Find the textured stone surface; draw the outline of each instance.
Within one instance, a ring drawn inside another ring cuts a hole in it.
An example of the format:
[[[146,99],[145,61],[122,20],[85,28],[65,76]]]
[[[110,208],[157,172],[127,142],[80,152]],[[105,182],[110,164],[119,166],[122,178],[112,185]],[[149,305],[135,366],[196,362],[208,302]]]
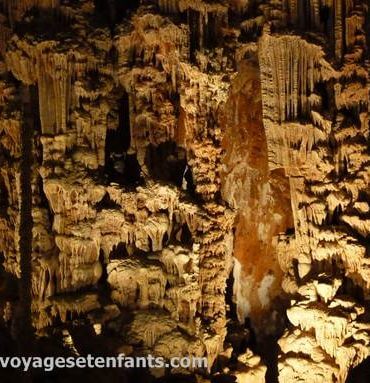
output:
[[[109,352],[152,353],[166,357],[186,355],[206,356],[215,379],[235,379],[239,382],[277,381],[282,382],[345,382],[350,370],[368,357],[370,344],[369,299],[370,280],[369,241],[370,226],[369,81],[369,19],[367,1],[273,0],[146,0],[134,2],[2,0],[0,12],[0,241],[1,269],[0,300],[1,328],[19,338],[21,323],[29,316],[25,331],[34,331],[37,339],[60,335],[67,349],[80,351],[90,343],[81,331],[102,331],[102,343]],[[230,325],[237,320],[257,338],[246,341]],[[197,381],[211,380],[209,372],[197,370]],[[274,351],[265,342],[265,337],[273,337]],[[19,282],[19,300],[14,283]]]

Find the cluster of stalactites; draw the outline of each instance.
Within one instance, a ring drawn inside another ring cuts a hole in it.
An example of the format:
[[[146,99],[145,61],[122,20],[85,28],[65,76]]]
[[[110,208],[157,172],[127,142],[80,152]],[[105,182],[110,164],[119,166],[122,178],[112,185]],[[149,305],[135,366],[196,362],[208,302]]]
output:
[[[264,117],[278,123],[295,119],[299,116],[306,116],[311,109],[312,97],[310,97],[314,92],[315,86],[318,82],[327,80],[335,74],[330,66],[323,58],[324,54],[321,48],[309,43],[297,36],[270,36],[267,30],[264,34],[260,41],[259,55],[262,83],[262,89],[264,112]]]
[[[179,10],[178,4],[178,0],[158,0],[158,4],[161,11],[167,13],[177,13]]]
[[[296,328],[292,331],[287,331],[279,341],[282,352],[279,362],[279,382],[293,381],[293,376],[304,376],[308,367],[312,370],[309,381],[325,382],[345,382],[349,367],[359,365],[369,354],[368,348],[370,342],[369,325],[356,320],[358,316],[362,315],[365,309],[350,298],[343,296],[336,296],[338,288],[343,282],[339,279],[334,279],[330,276],[321,273],[316,279],[312,280],[299,288],[298,293],[301,297],[300,301],[292,303],[292,307],[287,310],[288,319]],[[327,371],[323,375],[323,370]]]
[[[322,33],[329,39],[331,48],[335,57],[339,62],[343,57],[344,51],[348,47],[348,43],[354,35],[353,32],[362,30],[363,25],[358,29],[360,20],[364,15],[366,8],[365,2],[363,3],[350,0],[346,1],[338,0],[281,0],[272,2],[265,6],[269,9],[269,19],[273,18],[274,14],[278,15],[279,22],[285,25],[294,25],[299,31]]]
[[[45,9],[54,9],[60,6],[60,0],[2,0],[3,6],[5,10],[7,10],[10,23],[12,23],[20,20],[27,11],[34,7]]]
[[[97,62],[95,58],[90,56],[86,57],[78,52],[72,50],[68,50],[58,53],[54,51],[59,49],[58,43],[51,41],[43,42],[36,45],[31,45],[14,37],[10,43],[6,55],[6,61],[7,67],[11,70],[15,77],[27,85],[37,83],[38,87],[40,118],[41,126],[43,134],[60,134],[66,131],[69,118],[69,112],[72,95],[72,78],[80,77],[89,71],[97,70]]]

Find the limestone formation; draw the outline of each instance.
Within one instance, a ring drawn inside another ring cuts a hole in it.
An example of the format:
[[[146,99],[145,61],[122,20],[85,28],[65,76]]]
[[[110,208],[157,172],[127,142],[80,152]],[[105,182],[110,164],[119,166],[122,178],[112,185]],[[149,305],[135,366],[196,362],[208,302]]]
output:
[[[71,355],[99,352],[107,354],[155,355],[167,358],[183,356],[206,357],[209,369],[167,370],[169,377],[189,373],[197,382],[255,382],[306,383],[353,382],[357,373],[369,372],[370,334],[370,263],[369,259],[370,206],[369,97],[370,93],[369,6],[366,0],[135,0],[131,1],[95,0],[1,0],[0,15],[0,340],[9,339],[11,351],[46,345],[57,354],[60,350]],[[137,378],[125,371],[112,374],[123,374],[127,382]],[[167,371],[152,371],[152,381]]]

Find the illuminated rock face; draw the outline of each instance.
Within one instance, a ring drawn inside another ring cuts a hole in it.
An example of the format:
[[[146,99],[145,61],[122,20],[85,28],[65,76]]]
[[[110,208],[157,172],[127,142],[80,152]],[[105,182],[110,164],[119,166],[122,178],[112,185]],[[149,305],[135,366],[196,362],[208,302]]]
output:
[[[0,311],[5,325],[16,328],[28,312],[37,334],[47,334],[55,325],[71,326],[75,318],[115,334],[114,352],[126,349],[168,357],[184,355],[205,356],[216,369],[227,352],[227,318],[235,316],[241,322],[251,323],[260,340],[265,335],[279,336],[284,307],[288,307],[286,329],[279,340],[280,354],[274,362],[280,382],[345,382],[350,369],[368,357],[370,340],[367,308],[370,287],[369,236],[369,177],[369,54],[367,50],[369,23],[366,1],[257,1],[145,0],[121,4],[113,1],[3,1],[0,19],[0,161],[0,253],[3,259],[1,273],[19,278],[21,297],[27,292],[32,298],[29,308],[24,297],[18,304],[1,289]],[[227,358],[231,367],[221,370],[242,382],[265,382],[266,363],[245,347]]]

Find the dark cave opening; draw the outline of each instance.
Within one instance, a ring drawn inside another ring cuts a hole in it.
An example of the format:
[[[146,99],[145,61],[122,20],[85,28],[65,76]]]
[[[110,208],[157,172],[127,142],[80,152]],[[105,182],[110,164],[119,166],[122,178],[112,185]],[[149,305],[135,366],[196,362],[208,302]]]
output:
[[[178,147],[176,143],[172,141],[168,141],[155,146],[150,144],[147,149],[146,157],[145,161],[147,165],[151,177],[157,180],[171,183],[179,187],[181,187],[187,172],[187,165],[185,149]]]
[[[339,288],[337,294],[338,295],[346,295],[351,296],[357,300],[360,304],[364,304],[365,302],[365,295],[363,290],[361,286],[357,285],[352,279],[346,276],[342,276],[342,284]]]
[[[324,25],[324,32],[325,34],[329,34],[330,30],[330,26],[331,10],[329,6],[325,5],[321,5],[319,11],[320,18],[320,22]]]
[[[227,326],[227,334],[225,340],[226,344],[230,344],[233,349],[231,359],[231,363],[236,363],[239,355],[245,353],[248,348],[254,352],[255,352],[256,348],[256,337],[249,318],[247,318],[244,324],[239,323],[237,319],[229,318]],[[217,365],[214,367],[217,368]]]
[[[325,219],[325,225],[330,226],[337,226],[342,224],[340,218],[343,212],[341,205],[337,205],[333,211],[334,212],[328,212]]]
[[[171,243],[181,244],[181,246],[185,247],[191,250],[194,242],[191,231],[186,223],[180,223],[175,221],[175,224],[169,239],[167,240],[168,244]]]
[[[206,30],[204,36],[204,47],[208,49],[211,49],[216,47],[220,42],[220,36],[218,32],[218,24],[219,20],[216,13],[211,12],[209,13],[208,14],[208,22],[206,25]]]
[[[287,228],[285,232],[286,235],[291,236],[295,235],[295,228],[293,227],[289,227],[291,228]]]
[[[247,317],[246,324],[247,328],[251,328],[251,334],[250,347],[254,354],[260,355],[260,356],[267,369],[265,377],[265,383],[278,383],[279,370],[278,369],[278,360],[280,349],[278,341],[284,333],[286,329],[289,325],[289,321],[286,314],[286,311],[289,306],[289,302],[282,296],[277,296],[272,303],[272,308],[269,315],[270,320],[273,320],[275,328],[273,333],[253,332],[255,323],[249,322]]]
[[[360,192],[359,190],[358,201],[361,202],[368,202],[370,205],[370,190],[361,190]]]
[[[38,194],[37,192],[38,198],[38,202],[39,206],[47,210],[48,218],[48,226],[50,230],[52,230],[53,214],[49,205],[49,202],[44,191],[43,182],[43,180],[41,176],[40,177],[39,175],[37,184],[38,188]]]
[[[196,51],[200,49],[199,38],[199,12],[190,9],[187,16],[188,20],[188,24],[190,31],[190,60],[194,62],[196,57]]]
[[[107,61],[112,64],[115,70],[117,70],[117,66],[119,55],[119,53],[116,47],[114,46],[113,45],[109,51],[108,50],[107,57]]]
[[[244,43],[252,41],[256,41],[262,34],[262,25],[258,25],[258,23],[256,23],[247,29],[241,25],[241,32],[238,38],[239,41]],[[255,17],[262,16],[262,12],[257,3],[253,1],[254,2],[249,2],[247,7],[245,11],[239,16],[235,16],[234,12],[229,15],[229,24],[232,23],[235,18],[239,19],[238,25],[239,24],[250,17],[252,14],[254,18]]]
[[[340,164],[340,170],[339,172],[341,177],[345,177],[349,175],[348,166],[348,162],[347,157],[344,156],[344,157]]]
[[[130,107],[129,96],[127,92],[124,92],[122,97],[118,101],[118,125],[116,129],[108,129],[107,132],[105,146],[105,153],[107,159],[113,153],[121,154],[127,151],[130,146],[131,141],[130,122]]]
[[[124,164],[124,172],[123,174],[124,176],[121,182],[121,184],[128,186],[136,186],[143,185],[144,181],[142,176],[141,173],[141,168],[138,162],[137,158],[136,153],[134,154],[127,154],[125,158]],[[121,168],[119,164],[118,168],[121,172]]]
[[[174,113],[176,117],[179,117],[180,113],[181,103],[180,95],[179,92],[170,92],[169,94],[169,98],[174,108]]]
[[[193,242],[192,235],[189,229],[187,224],[183,224],[181,228],[181,232],[180,239],[181,243],[188,246],[192,246]]]
[[[111,199],[108,193],[106,193],[102,199],[102,200],[98,202],[95,206],[97,211],[99,212],[104,209],[111,209],[116,210],[114,209],[120,210],[121,208],[122,207]]]
[[[335,278],[342,280],[342,283],[338,289],[336,296],[348,296],[353,298],[360,304],[366,307],[366,302],[367,298],[363,288],[359,285],[353,280],[349,277],[345,275],[345,266],[340,258],[334,259],[325,259],[321,261],[313,261],[312,266],[310,273],[305,276],[302,281],[305,283],[311,278],[316,275],[324,274],[327,276],[321,278],[325,278],[329,282]]]
[[[200,200],[199,196],[196,193],[196,186],[194,182],[192,171],[190,167],[188,166],[187,166],[184,173],[184,181],[185,181],[183,185],[189,194],[195,201],[199,202]]]
[[[347,378],[346,383],[364,383],[368,381],[369,380],[370,362],[370,357],[364,360],[364,361],[354,368],[350,370],[349,374]]]
[[[31,309],[32,295],[32,250],[33,228],[34,223],[32,212],[33,193],[32,188],[32,167],[34,163],[33,146],[33,138],[35,125],[29,87],[23,86],[21,90],[22,100],[24,104],[24,120],[21,126],[21,149],[20,172],[20,210],[19,237],[20,267],[21,277],[18,281],[19,300],[14,317],[14,328],[18,346],[18,350],[26,355],[32,354],[34,342],[34,329],[32,325],[32,313]]]
[[[123,0],[94,0],[94,11],[97,22],[101,25],[108,25],[113,31],[115,25],[119,23],[133,11],[135,11],[139,6],[141,2],[140,0],[129,0],[131,1]]]
[[[211,377],[211,383],[233,383],[237,382],[236,377],[232,375],[227,375],[223,373],[221,373]]]
[[[298,13],[299,27],[303,30],[305,30],[310,29],[311,25],[311,19],[310,4],[310,0],[301,0],[297,2],[298,8]]]
[[[106,258],[103,250],[101,248],[99,251],[99,261],[102,265],[102,266],[106,264]],[[99,281],[106,280],[107,275],[106,270],[103,266],[103,272],[101,277]]]
[[[112,17],[111,13],[110,6],[107,6],[107,2],[104,0],[94,0],[94,11],[98,21],[101,23],[107,24],[111,25],[112,22],[111,17]]]
[[[14,29],[19,36],[23,36],[28,33],[33,33],[31,34],[37,35],[46,39],[53,39],[60,33],[67,30],[69,26],[73,23],[73,19],[65,16],[62,11],[61,13],[56,9],[48,9],[46,8],[40,9],[37,7],[33,7],[26,12],[26,16],[23,20],[25,21],[15,23]]]
[[[329,273],[335,277],[341,276],[341,270],[343,266],[341,263],[334,259],[330,260],[324,259],[325,260],[317,261],[315,260],[312,264],[311,270],[309,274],[308,274],[304,277],[303,281],[305,281],[309,280],[312,276],[312,275],[316,275],[326,272],[324,273]]]
[[[171,15],[171,16],[174,21],[178,21],[181,24],[187,24],[187,12],[185,11],[181,12],[179,12]]]
[[[294,278],[299,282],[301,279],[299,275],[299,263],[298,259],[294,258],[292,262],[293,266],[293,268]]]
[[[226,281],[226,287],[225,300],[226,304],[229,308],[228,312],[228,316],[234,320],[238,319],[237,318],[237,309],[236,304],[234,300],[234,278],[233,271],[231,271],[227,280]]]
[[[0,175],[0,214],[6,214],[7,209],[9,206],[9,195],[2,175]]]
[[[165,233],[162,240],[162,247],[166,247],[169,243],[169,237],[167,233]]]
[[[262,358],[266,364],[267,370],[265,377],[266,383],[278,383],[278,378],[279,374],[278,367],[278,360],[279,350],[278,341],[282,333],[278,335],[274,336],[268,336],[264,339],[258,342],[263,345],[257,348],[257,352]]]
[[[99,291],[100,290],[101,294],[99,297],[99,301],[103,304],[110,301],[110,288],[108,282],[107,261],[103,250],[101,248],[99,252],[99,256],[98,260],[101,265],[102,269],[102,274],[100,278],[97,283],[97,287]]]
[[[322,113],[326,113],[331,111],[332,109],[331,100],[333,95],[330,94],[328,85],[324,83],[320,82],[315,85],[315,92],[317,92],[321,97],[321,101],[320,110]]]
[[[249,349],[256,353],[257,347],[257,338],[250,318],[246,318],[244,323],[239,322],[237,315],[237,307],[234,295],[234,277],[232,269],[226,282],[225,300],[227,307],[227,334],[225,340],[225,346],[231,345],[233,348],[230,361],[227,362],[227,365],[231,365],[237,368],[238,362],[238,356],[244,353]],[[214,380],[212,376],[212,382],[228,382],[232,375],[223,375],[222,371],[225,363],[222,356],[217,359],[217,360],[212,369],[212,373],[220,372],[219,379]]]
[[[125,91],[118,103],[118,126],[114,129],[108,129],[106,134],[105,149],[105,167],[104,171],[110,182],[115,182],[121,185],[128,186],[136,186],[142,184],[143,180],[141,174],[141,169],[136,157],[136,153],[130,153],[129,149],[131,142],[130,119],[130,106],[129,95]]]
[[[245,28],[242,29],[239,37],[238,40],[243,43],[252,42],[257,40],[261,35],[262,31],[262,27],[257,25],[248,30]]]
[[[0,308],[0,312],[2,308],[1,306],[6,300],[12,301],[16,301],[18,298],[18,292],[17,285],[18,281],[16,277],[12,274],[5,270],[4,265],[5,260],[5,256],[3,252],[0,252]],[[5,317],[0,316],[0,326],[3,320],[5,322]],[[1,341],[0,344],[1,346]]]
[[[109,255],[109,259],[111,260],[116,259],[122,259],[130,257],[126,247],[126,245],[122,242],[121,242],[116,245],[114,245]]]
[[[341,218],[342,212],[342,207],[341,205],[337,205],[332,214],[331,221],[331,225],[340,225],[341,223],[340,216]]]
[[[151,238],[149,236],[148,238],[148,243],[149,251],[152,251],[153,249],[153,242]]]

